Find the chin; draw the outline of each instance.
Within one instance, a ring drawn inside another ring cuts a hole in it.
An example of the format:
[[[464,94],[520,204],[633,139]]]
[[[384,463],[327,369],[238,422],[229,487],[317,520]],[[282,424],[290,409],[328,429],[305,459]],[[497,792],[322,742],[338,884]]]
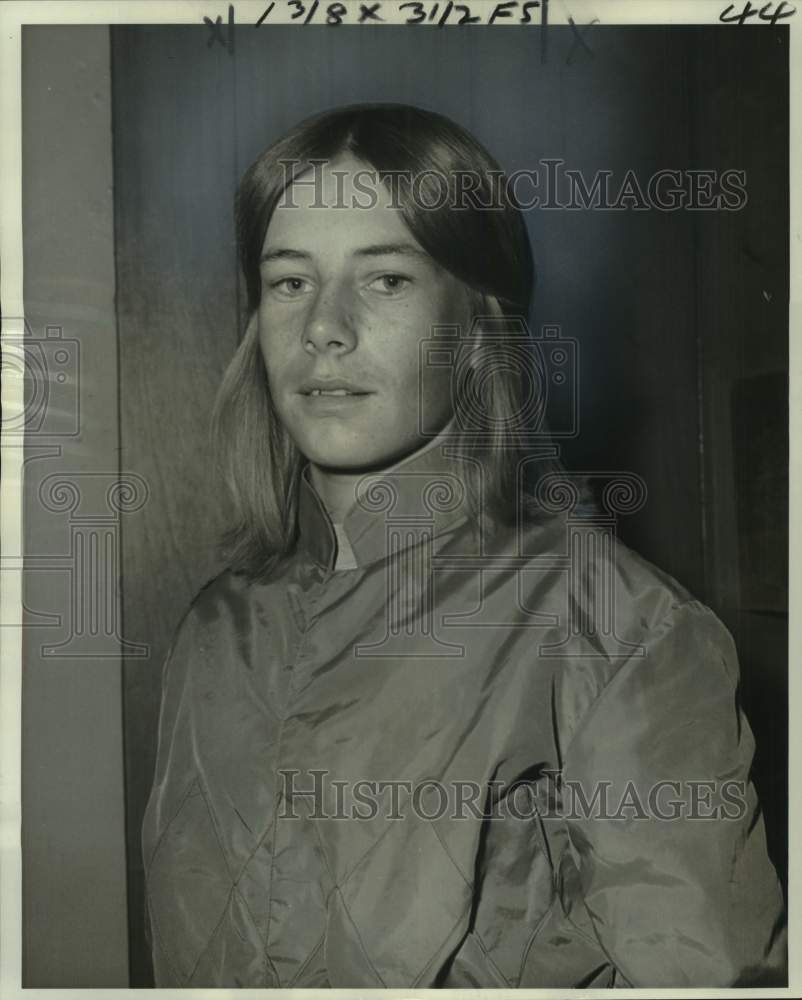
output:
[[[377,448],[375,440],[362,442],[351,439],[346,442],[333,440],[328,442],[318,436],[314,443],[308,442],[309,448],[299,446],[306,459],[319,467],[335,472],[348,473],[366,473],[382,470],[400,461],[420,446],[415,440],[408,442],[400,442]]]
[[[311,453],[305,453],[308,460],[321,468],[332,472],[351,473],[368,473],[372,471],[378,471],[392,464],[395,459],[380,454],[375,456],[362,449],[356,450],[347,449],[339,450],[335,449],[324,453],[315,448]]]

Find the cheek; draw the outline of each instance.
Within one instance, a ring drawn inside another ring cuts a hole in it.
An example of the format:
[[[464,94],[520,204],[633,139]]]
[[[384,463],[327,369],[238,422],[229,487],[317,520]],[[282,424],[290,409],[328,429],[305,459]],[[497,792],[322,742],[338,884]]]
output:
[[[292,360],[293,354],[291,347],[292,343],[292,333],[286,322],[282,323],[272,320],[267,320],[260,313],[259,322],[259,343],[261,355],[271,381],[279,377],[280,373],[285,370]]]
[[[427,412],[439,414],[448,412],[452,405],[452,368],[445,366],[426,363],[433,346],[440,346],[439,341],[433,345],[432,327],[440,318],[422,310],[418,315],[404,317],[404,322],[388,323],[375,331],[377,336],[364,338],[366,343],[370,343],[377,370],[384,372],[387,385],[392,387],[395,412],[413,413],[423,406]]]
[[[439,366],[435,368],[424,368],[419,384],[418,393],[425,412],[431,414],[447,414],[453,411],[454,401],[453,376],[452,369]]]

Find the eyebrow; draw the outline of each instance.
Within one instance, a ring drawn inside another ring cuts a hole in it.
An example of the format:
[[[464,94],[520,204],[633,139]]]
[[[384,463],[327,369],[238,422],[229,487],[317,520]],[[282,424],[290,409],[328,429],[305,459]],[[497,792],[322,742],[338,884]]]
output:
[[[354,256],[365,257],[396,255],[402,255],[418,259],[433,264],[432,258],[422,250],[411,243],[400,243],[374,244],[359,248],[353,252]],[[275,248],[267,251],[260,256],[260,264],[279,259],[295,259],[310,260],[312,255],[307,251],[288,248]]]

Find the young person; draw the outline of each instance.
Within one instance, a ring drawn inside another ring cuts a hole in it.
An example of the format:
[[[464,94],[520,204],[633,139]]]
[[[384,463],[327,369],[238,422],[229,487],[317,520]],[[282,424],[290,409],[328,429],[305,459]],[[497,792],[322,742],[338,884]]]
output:
[[[731,638],[714,615],[672,579],[611,538],[602,522],[582,517],[581,497],[543,439],[537,350],[521,351],[534,278],[529,237],[496,163],[472,136],[440,115],[400,105],[367,105],[335,110],[306,121],[260,156],[241,181],[237,204],[238,239],[248,298],[247,332],[222,384],[215,425],[235,506],[228,542],[232,568],[203,589],[179,628],[165,671],[156,773],[142,833],[157,986],[375,987],[714,986],[782,983],[785,945],[782,899],[749,773],[754,741],[736,702],[737,661]]]

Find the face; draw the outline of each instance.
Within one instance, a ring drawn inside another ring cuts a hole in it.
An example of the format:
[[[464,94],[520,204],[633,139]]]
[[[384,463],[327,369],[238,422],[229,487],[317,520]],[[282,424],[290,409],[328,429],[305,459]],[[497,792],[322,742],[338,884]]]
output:
[[[421,434],[420,410],[424,410],[427,435],[443,427],[453,415],[450,368],[420,368],[419,342],[430,337],[435,324],[468,324],[470,295],[463,285],[437,265],[416,242],[388,196],[363,209],[365,164],[344,156],[321,170],[317,191],[310,183],[311,172],[293,186],[274,212],[262,248],[260,306],[258,312],[258,333],[274,406],[295,444],[311,463],[327,469],[359,471],[387,467],[430,439]],[[361,172],[362,192],[354,189],[354,173]],[[384,191],[373,174],[370,191]]]

